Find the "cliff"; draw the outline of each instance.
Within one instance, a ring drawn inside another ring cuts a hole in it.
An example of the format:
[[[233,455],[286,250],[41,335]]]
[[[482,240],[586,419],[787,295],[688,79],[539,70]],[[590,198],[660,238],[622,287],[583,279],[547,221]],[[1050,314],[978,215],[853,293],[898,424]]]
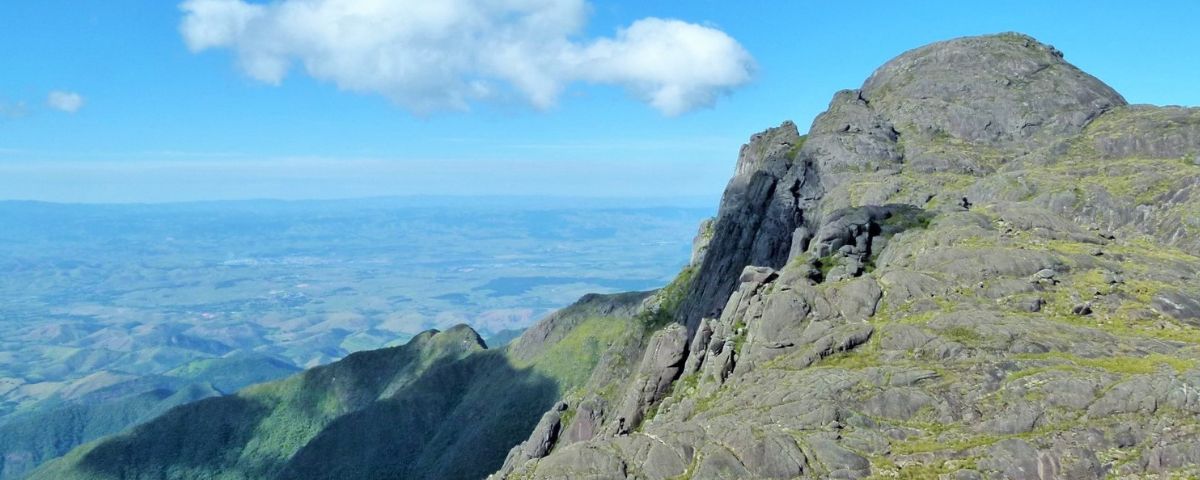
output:
[[[790,121],[756,135],[743,147],[704,252],[677,313],[681,326],[657,331],[623,402],[583,393],[578,407],[601,432],[585,440],[561,439],[543,458],[512,458],[500,475],[512,478],[859,478],[1102,478],[1108,475],[1196,475],[1200,454],[1200,282],[1200,109],[1128,105],[1117,92],[1063,60],[1063,53],[1021,34],[1002,34],[945,41],[910,51],[880,67],[859,89],[839,92],[803,136]]]

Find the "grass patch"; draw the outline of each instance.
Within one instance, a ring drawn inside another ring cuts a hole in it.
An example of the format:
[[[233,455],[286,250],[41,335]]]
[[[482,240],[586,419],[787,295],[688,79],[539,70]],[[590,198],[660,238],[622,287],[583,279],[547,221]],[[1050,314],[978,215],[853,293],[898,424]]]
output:
[[[938,331],[939,335],[950,340],[966,345],[976,344],[983,340],[983,337],[973,329],[965,326],[956,326]]]
[[[963,451],[978,447],[990,445],[1005,439],[1004,436],[984,434],[955,439],[944,439],[923,437],[916,439],[905,440],[894,443],[891,448],[893,454],[904,455],[935,452],[948,450]]]
[[[836,368],[850,370],[860,370],[862,369],[881,366],[878,356],[875,352],[869,351],[861,351],[855,350],[840,352],[826,357],[819,361],[815,367]]]
[[[687,266],[671,282],[657,293],[657,307],[639,313],[638,318],[646,328],[646,335],[650,334],[675,321],[678,312],[678,308],[685,298],[693,280],[697,269],[695,266]]]
[[[1056,364],[1048,366],[1027,368],[1010,374],[1003,380],[1006,382],[1011,382],[1043,373],[1054,371],[1076,371],[1080,368],[1071,364]]]
[[[733,341],[733,348],[736,355],[740,355],[747,340],[748,332],[747,324],[740,317],[735,323],[733,327],[734,336]]]
[[[1160,366],[1168,366],[1178,373],[1186,372],[1196,366],[1196,360],[1180,358],[1162,354],[1153,354],[1142,357],[1128,356],[1121,356],[1094,358],[1079,357],[1065,352],[1047,352],[1049,353],[1019,355],[1018,358],[1028,360],[1064,361],[1078,367],[1102,370],[1112,373],[1124,375],[1150,374],[1156,372]]]
[[[604,317],[595,317],[584,320],[574,327],[567,335],[550,347],[530,365],[534,370],[557,380],[560,385],[578,386],[584,384],[605,351],[622,337],[629,328],[626,320]],[[526,365],[515,365],[519,368]]]
[[[807,139],[807,135],[801,135],[796,143],[790,147],[786,154],[788,159],[793,160],[796,158],[799,152],[803,147]]]

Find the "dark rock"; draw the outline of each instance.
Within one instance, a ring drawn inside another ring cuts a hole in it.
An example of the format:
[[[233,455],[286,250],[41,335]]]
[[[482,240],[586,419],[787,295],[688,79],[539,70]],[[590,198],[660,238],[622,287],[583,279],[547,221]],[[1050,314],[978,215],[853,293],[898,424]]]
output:
[[[1019,439],[1006,439],[995,444],[987,450],[987,455],[977,463],[985,473],[992,473],[1000,475],[1004,478],[1016,480],[1041,480],[1054,477],[1043,477],[1039,469],[1039,452],[1028,443]]]
[[[1147,452],[1144,461],[1149,472],[1165,473],[1172,469],[1200,464],[1200,435],[1192,435],[1191,437],[1168,445],[1160,445]]]
[[[1024,433],[1031,431],[1035,428],[1044,414],[1044,410],[1039,406],[1026,402],[1022,402],[1001,411],[991,419],[984,422],[980,427],[984,431],[997,434],[1010,435]]]
[[[974,145],[1028,149],[1049,145],[1059,138],[1079,133],[1091,120],[1108,110],[1126,103],[1122,97],[1106,85],[1064,61],[1052,48],[1021,34],[1004,34],[995,36],[962,38],[933,44],[907,52],[880,67],[862,86],[862,95],[876,111],[896,124],[902,138],[912,136],[933,141],[944,136]],[[966,173],[987,173],[993,169],[979,162],[963,162],[952,157],[928,155],[906,149],[905,163],[918,170],[956,171]]]
[[[876,171],[901,166],[903,157],[897,144],[898,134],[891,124],[880,117],[867,103],[858,90],[846,90],[836,93],[827,110],[815,119],[804,149],[817,159],[819,170],[836,179],[836,174],[842,172]]]
[[[770,281],[777,277],[777,273],[772,269],[768,267],[751,266],[747,266],[738,278],[738,283],[743,283],[762,284]]]
[[[714,332],[709,323],[708,319],[702,319],[695,334],[692,339],[687,358],[684,371],[685,375],[695,373],[699,371],[703,365],[708,355],[712,351],[709,347]]]
[[[572,418],[571,422],[562,436],[562,442],[568,444],[582,442],[592,439],[599,432],[604,413],[602,401],[596,398],[581,403],[577,406],[575,414]]]
[[[767,434],[757,433],[750,428],[740,427],[728,433],[725,437],[725,444],[739,460],[745,468],[751,472],[754,478],[790,479],[804,474],[808,467],[807,458],[790,435],[782,434]]]
[[[885,390],[867,401],[864,405],[864,410],[873,416],[903,420],[907,420],[923,409],[928,407],[934,403],[934,399],[919,389],[893,388]]]
[[[844,479],[853,479],[864,478],[870,475],[870,463],[863,457],[839,445],[833,440],[822,438],[812,438],[808,444],[814,457],[828,472],[823,478]]]
[[[715,479],[726,479],[731,480],[749,478],[753,476],[733,454],[723,447],[715,446],[707,449],[701,453],[701,460],[696,470],[694,478]]]
[[[713,237],[681,307],[681,319],[689,329],[689,335],[694,332],[702,317],[718,317],[729,296],[737,286],[737,276],[748,264],[780,269],[787,261],[793,235],[796,229],[809,223],[804,212],[814,207],[821,191],[817,174],[808,163],[797,160],[792,148],[802,142],[794,124],[788,122],[756,135],[741,150],[735,175],[726,188],[713,228]]]
[[[1156,309],[1178,320],[1186,322],[1195,325],[1200,325],[1200,298],[1188,296],[1178,292],[1164,292],[1153,298],[1152,302],[1152,306]]]
[[[983,480],[983,476],[977,471],[968,469],[957,470],[953,475],[953,480]]]
[[[666,395],[675,379],[679,377],[685,360],[687,336],[685,331],[680,325],[672,325],[657,332],[652,336],[648,344],[640,366],[627,393],[626,398],[617,414],[616,434],[627,434],[640,425],[649,409]]]
[[[545,414],[534,429],[529,441],[524,444],[523,451],[525,457],[532,459],[544,457],[553,447],[557,441],[561,426],[561,411],[566,409],[565,404],[560,402],[550,411]]]
[[[1162,158],[1166,159],[1199,158],[1200,146],[1200,109],[1169,106],[1164,108],[1144,105],[1132,105],[1113,110],[1089,129],[1094,147],[1106,158]]]
[[[714,219],[707,219],[701,222],[696,235],[693,239],[691,257],[688,265],[697,266],[702,262],[707,252],[709,244],[713,236]]]

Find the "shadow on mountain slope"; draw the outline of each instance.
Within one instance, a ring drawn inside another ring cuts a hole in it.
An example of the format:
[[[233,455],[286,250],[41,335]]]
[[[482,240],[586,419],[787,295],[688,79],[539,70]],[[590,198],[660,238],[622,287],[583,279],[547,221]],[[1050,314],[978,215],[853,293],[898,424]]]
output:
[[[340,361],[275,382],[253,386],[232,395],[184,405],[123,434],[91,443],[37,469],[30,479],[181,479],[204,478],[236,479],[383,478],[481,478],[501,467],[509,451],[524,440],[556,401],[581,387],[601,363],[624,362],[643,337],[638,311],[651,292],[614,295],[590,295],[547,318],[505,348],[489,350],[476,332],[465,326],[422,333],[403,346],[353,354]]]
[[[446,362],[433,368],[409,388],[393,397],[339,418],[328,426],[290,460],[279,477],[289,479],[392,478],[480,478],[500,467],[509,448],[524,439],[561,393],[555,381],[530,369],[515,369],[497,352],[485,352],[460,361]]]
[[[265,458],[256,459],[252,462],[239,461],[237,453],[245,449],[270,412],[270,408],[262,402],[237,396],[230,396],[202,400],[173,410],[135,430],[137,436],[120,436],[98,445],[84,456],[80,464],[83,470],[93,478],[194,478],[219,472],[243,478],[252,478],[280,468],[280,462]],[[217,458],[222,465],[220,469],[211,468]],[[189,421],[195,418],[205,418],[203,422]]]

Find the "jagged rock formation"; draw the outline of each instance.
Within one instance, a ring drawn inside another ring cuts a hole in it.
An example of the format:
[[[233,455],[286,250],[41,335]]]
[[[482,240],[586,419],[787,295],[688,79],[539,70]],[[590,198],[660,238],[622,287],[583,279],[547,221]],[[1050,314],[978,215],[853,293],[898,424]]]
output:
[[[1065,62],[1061,53],[1022,34],[1002,34],[940,42],[905,53],[877,70],[860,89],[840,91],[804,136],[791,121],[756,135],[742,149],[716,218],[700,227],[690,264],[671,284],[656,292],[590,297],[538,323],[502,351],[487,350],[469,330],[424,335],[405,348],[361,354],[283,382],[179,408],[131,432],[83,447],[36,472],[35,478],[268,478],[476,478],[493,471],[493,478],[884,478],[1021,479],[1200,476],[1200,212],[1200,108],[1132,106],[1103,83]]]
[[[1021,34],[1002,34],[946,41],[910,51],[880,67],[859,90],[840,91],[804,136],[790,122],[756,135],[744,147],[703,251],[681,278],[686,296],[671,312],[682,326],[655,331],[633,379],[619,395],[638,400],[614,412],[566,403],[558,416],[563,434],[533,455],[511,456],[498,478],[1099,478],[1117,476],[1200,475],[1200,212],[1200,108],[1130,106],[1111,88],[1064,61],[1062,53]],[[571,398],[585,398],[612,385],[588,385]],[[578,417],[588,428],[573,429]]]

